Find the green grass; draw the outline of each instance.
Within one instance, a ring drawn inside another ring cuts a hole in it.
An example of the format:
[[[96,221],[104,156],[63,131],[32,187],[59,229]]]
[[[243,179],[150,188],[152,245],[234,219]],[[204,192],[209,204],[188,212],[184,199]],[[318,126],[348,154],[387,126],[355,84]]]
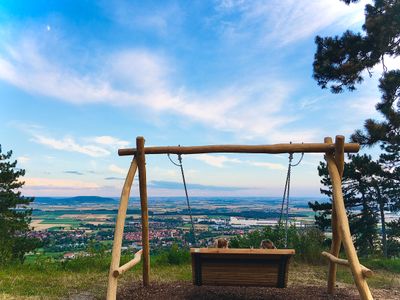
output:
[[[394,259],[369,258],[371,259],[361,259],[361,263],[365,266],[372,269],[386,270],[387,271],[400,274],[400,258]]]
[[[99,299],[103,299],[106,291],[110,257],[95,257],[79,258],[68,262],[64,264],[46,259],[34,263],[12,266],[7,266],[0,269],[0,299],[8,299],[13,298],[20,299],[38,297],[41,299],[58,299],[68,297],[82,293],[87,293]],[[165,281],[190,280],[191,276],[190,264],[178,265],[163,265],[158,266],[153,264],[152,269],[152,275],[151,279],[155,281]],[[137,281],[141,279],[141,264],[140,264],[128,272],[119,280],[119,286],[128,282]],[[132,255],[122,257],[122,264],[132,258]]]
[[[109,256],[84,257],[62,263],[47,256],[42,256],[36,260],[32,258],[22,265],[7,266],[0,268],[0,299],[63,299],[80,294],[88,294],[99,299],[103,299],[106,293],[107,279],[110,260]],[[163,282],[184,281],[191,281],[191,267],[190,262],[186,257],[179,261],[177,265],[171,265],[163,253],[151,259],[151,280]],[[367,281],[372,288],[400,289],[400,273],[398,268],[399,260],[383,260],[375,259],[362,262],[374,270],[375,275]],[[289,278],[289,288],[293,285],[320,285],[325,288],[328,269],[327,264],[321,265],[309,265],[295,260],[290,267]],[[131,270],[124,274],[119,281],[119,286],[141,280],[141,263]],[[349,268],[338,266],[337,283],[348,284],[354,284]],[[125,254],[121,260],[122,265],[134,256]]]

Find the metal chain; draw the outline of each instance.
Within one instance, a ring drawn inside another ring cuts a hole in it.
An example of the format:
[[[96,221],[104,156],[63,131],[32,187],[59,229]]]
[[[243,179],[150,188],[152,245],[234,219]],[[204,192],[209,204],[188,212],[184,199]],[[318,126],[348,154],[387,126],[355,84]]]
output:
[[[190,202],[187,189],[186,180],[185,178],[181,154],[178,154],[178,158],[179,164],[175,162],[171,159],[169,152],[168,154],[167,154],[170,161],[175,165],[179,167],[180,167],[182,178],[186,199],[188,209],[191,223],[192,234],[193,242],[192,240],[194,247],[196,244],[196,240],[194,224]]]
[[[289,153],[289,157],[288,168],[286,179],[283,196],[282,199],[281,209],[279,221],[279,226],[282,226],[282,222],[284,211],[284,206],[286,211],[285,210],[286,215],[285,224],[285,241],[284,245],[287,249],[288,233],[289,210],[289,208],[290,188],[291,178],[291,168],[299,165],[304,157],[304,153],[302,153],[302,155],[298,162],[296,164],[292,164],[293,157],[293,153]],[[285,206],[286,203],[286,208]]]

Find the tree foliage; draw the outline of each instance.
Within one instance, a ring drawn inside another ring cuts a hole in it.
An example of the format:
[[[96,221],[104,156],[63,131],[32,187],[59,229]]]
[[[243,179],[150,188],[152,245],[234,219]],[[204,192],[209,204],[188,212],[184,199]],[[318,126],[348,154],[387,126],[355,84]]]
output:
[[[327,249],[325,249],[325,235],[317,228],[299,228],[291,225],[288,229],[288,243],[287,248],[293,248],[296,252],[296,257],[307,263],[320,263],[321,259],[320,252]],[[261,230],[254,230],[240,236],[237,236],[231,239],[229,244],[230,248],[259,248],[262,240],[266,240],[268,239],[272,241],[278,249],[285,247],[285,228],[282,226],[277,226],[271,227],[267,226]]]
[[[351,91],[355,89],[355,85],[363,82],[363,71],[367,70],[370,75],[371,68],[381,62],[384,64],[384,56],[398,56],[400,53],[400,2],[397,0],[374,0],[373,5],[369,4],[365,6],[365,22],[362,28],[364,33],[355,33],[348,30],[342,36],[326,37],[317,36],[315,40],[317,47],[313,64],[314,72],[313,76],[318,83],[323,88],[327,88],[330,83],[331,92],[340,93],[345,88]],[[358,2],[353,0],[344,0],[348,5],[351,2]]]
[[[22,197],[20,189],[25,183],[19,179],[25,175],[25,170],[17,168],[17,161],[10,161],[12,154],[12,150],[2,154],[1,144],[0,147],[0,265],[15,260],[23,261],[24,255],[27,252],[34,249],[36,245],[35,241],[28,238],[26,234],[29,230],[30,217],[32,212],[28,205],[35,199],[27,197]]]
[[[377,224],[378,220],[376,198],[376,194],[371,183],[371,177],[379,168],[379,164],[373,161],[369,155],[355,155],[350,162],[345,163],[344,171],[342,181],[342,187],[344,202],[346,209],[352,234],[355,240],[355,245],[361,255],[366,255],[374,252],[374,245],[377,238]],[[318,168],[319,175],[321,176],[321,183],[325,186],[321,189],[321,193],[329,197],[329,202],[321,203],[317,201],[308,204],[316,213],[315,217],[316,223],[320,229],[327,230],[331,225],[332,201],[332,185],[330,180],[326,163],[321,162]]]
[[[385,64],[385,57],[397,58],[400,53],[400,0],[374,0],[372,4],[367,4],[365,8],[365,21],[362,27],[362,32],[355,33],[348,30],[340,36],[328,37],[317,36],[315,41],[317,46],[313,66],[313,77],[322,88],[329,88],[334,93],[339,93],[346,89],[352,91],[362,82],[366,74],[372,75],[372,68],[381,63],[384,68],[379,82],[379,88],[382,94],[381,100],[376,104],[376,109],[382,116],[382,120],[366,119],[363,130],[356,130],[351,139],[365,146],[379,145],[382,151],[374,167],[374,172],[369,174],[367,182],[369,193],[374,200],[374,205],[378,208],[381,224],[382,247],[385,257],[388,252],[386,233],[385,211],[389,210],[394,211],[400,210],[400,92],[400,70],[388,70]],[[326,222],[326,216],[330,213],[321,206],[314,206],[325,213],[318,214],[320,223]],[[348,4],[359,2],[356,0],[340,0]]]

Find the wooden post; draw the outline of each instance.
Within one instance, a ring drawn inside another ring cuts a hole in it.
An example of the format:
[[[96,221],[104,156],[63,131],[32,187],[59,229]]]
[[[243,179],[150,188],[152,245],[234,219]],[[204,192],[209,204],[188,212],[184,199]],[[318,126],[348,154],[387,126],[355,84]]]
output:
[[[331,180],[334,205],[333,208],[336,212],[337,222],[340,236],[343,242],[346,254],[353,276],[356,285],[362,300],[373,299],[367,283],[363,275],[362,270],[351,236],[348,220],[344,203],[341,185],[341,179],[339,171],[334,158],[332,155],[326,155],[326,157],[329,173]]]
[[[344,176],[343,175],[344,167],[344,140],[345,140],[344,136],[340,135],[337,135],[335,139],[335,150],[334,154],[335,156],[335,160],[339,173],[340,177]]]
[[[146,175],[146,167],[144,145],[145,141],[143,137],[137,137],[136,142],[138,170],[139,170],[139,187],[141,203],[142,234],[143,262],[143,284],[145,287],[149,286],[150,278],[150,260],[149,237],[148,212],[147,190]]]
[[[123,235],[124,228],[128,204],[131,188],[133,181],[137,169],[137,165],[136,159],[132,160],[122,191],[120,201],[116,222],[114,236],[114,241],[112,251],[112,255],[109,274],[107,293],[107,300],[115,300],[117,292],[117,278],[113,276],[114,270],[119,268]]]
[[[341,244],[341,240],[340,233],[338,229],[338,223],[336,212],[335,204],[335,200],[332,198],[332,211],[331,218],[332,238],[331,251],[330,251],[333,256],[338,257],[339,255]],[[336,263],[330,261],[329,265],[328,280],[328,285],[327,290],[329,294],[333,294],[335,286],[336,281],[337,267]],[[329,137],[326,137],[324,140],[325,143],[331,144],[333,140]],[[333,158],[333,153],[326,153],[326,156],[332,156]],[[338,163],[344,164],[344,160]],[[335,154],[336,152],[336,146],[339,145],[335,145]],[[337,150],[340,152],[342,149]],[[343,167],[340,168],[343,169]]]

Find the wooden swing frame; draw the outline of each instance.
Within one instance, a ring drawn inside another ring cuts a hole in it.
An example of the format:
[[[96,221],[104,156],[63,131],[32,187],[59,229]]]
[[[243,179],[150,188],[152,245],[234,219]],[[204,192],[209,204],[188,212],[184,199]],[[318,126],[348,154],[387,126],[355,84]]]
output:
[[[343,198],[341,182],[344,168],[344,153],[355,153],[359,151],[359,144],[353,143],[344,143],[344,136],[336,136],[334,144],[331,137],[326,137],[323,143],[284,144],[266,145],[217,145],[182,147],[169,146],[163,147],[144,147],[145,141],[143,137],[136,137],[136,148],[122,149],[117,150],[120,156],[134,155],[122,190],[114,234],[114,240],[108,280],[107,299],[111,300],[116,299],[118,277],[136,265],[143,259],[143,270],[142,274],[143,284],[146,288],[150,283],[150,257],[148,211],[146,168],[145,154],[189,154],[212,153],[261,153],[265,154],[286,153],[324,153],[332,185],[333,200],[332,205],[332,241],[330,253],[323,252],[322,255],[329,260],[328,287],[328,293],[333,294],[336,281],[337,264],[350,267],[353,277],[361,299],[373,299],[366,278],[372,276],[372,271],[360,264],[351,236],[349,225]],[[133,179],[137,170],[139,174],[139,190],[141,205],[142,239],[142,250],[138,251],[133,259],[120,267],[121,248],[127,209]],[[348,260],[338,258],[342,242]]]

